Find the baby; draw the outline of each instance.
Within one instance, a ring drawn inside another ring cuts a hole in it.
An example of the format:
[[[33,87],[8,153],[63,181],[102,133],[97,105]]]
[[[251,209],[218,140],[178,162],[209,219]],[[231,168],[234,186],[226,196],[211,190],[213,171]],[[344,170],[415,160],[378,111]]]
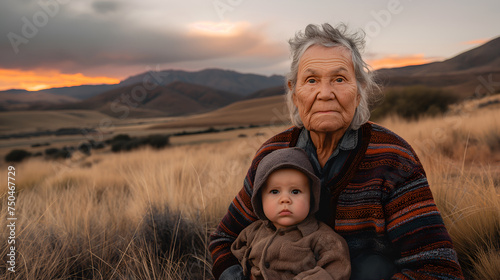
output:
[[[253,193],[251,200],[254,212],[259,219],[243,230],[232,244],[231,250],[242,266],[244,275],[256,279],[349,279],[351,273],[348,248],[344,239],[331,228],[314,217],[319,208],[321,184],[319,178],[315,175],[311,164],[306,153],[300,148],[286,148],[271,152],[261,160],[256,171]]]

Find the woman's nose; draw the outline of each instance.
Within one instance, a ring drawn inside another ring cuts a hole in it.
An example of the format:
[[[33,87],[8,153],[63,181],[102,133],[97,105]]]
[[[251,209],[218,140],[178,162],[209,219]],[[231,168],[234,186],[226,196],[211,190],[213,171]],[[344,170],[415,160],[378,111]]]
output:
[[[321,85],[318,90],[319,90],[317,97],[318,99],[325,100],[334,99],[335,97],[335,96],[332,83],[328,83],[324,82],[326,83],[321,83]]]

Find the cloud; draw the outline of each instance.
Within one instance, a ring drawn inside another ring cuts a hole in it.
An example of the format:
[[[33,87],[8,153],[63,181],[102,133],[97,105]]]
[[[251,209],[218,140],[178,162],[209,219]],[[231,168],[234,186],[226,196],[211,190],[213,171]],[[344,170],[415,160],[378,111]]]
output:
[[[72,1],[67,4],[59,4],[58,11],[49,16],[41,4],[9,4],[2,8],[6,24],[0,25],[0,34],[11,34],[10,38],[5,35],[0,43],[0,54],[1,68],[27,71],[35,69],[57,69],[62,73],[82,73],[87,76],[98,75],[108,75],[117,76],[111,73],[95,72],[99,69],[114,69],[140,67],[151,65],[216,60],[258,61],[264,65],[275,63],[274,56],[282,60],[288,56],[286,44],[273,42],[265,34],[263,29],[244,22],[232,23],[228,22],[223,24],[206,22],[200,25],[195,23],[181,28],[171,26],[167,23],[159,29],[128,19],[129,12],[127,5],[120,6],[112,1],[95,1],[84,6],[81,1],[74,5]],[[53,3],[58,3],[57,0],[44,0]]]
[[[439,60],[438,58],[431,58],[427,57],[423,54],[399,55],[388,55],[381,57],[377,58],[372,56],[372,58],[367,58],[366,60],[369,65],[374,69],[389,68],[400,67],[412,65],[419,65],[428,63]]]
[[[117,2],[111,1],[96,1],[92,3],[92,7],[97,13],[106,14],[108,13],[117,11],[119,9],[119,5]]]

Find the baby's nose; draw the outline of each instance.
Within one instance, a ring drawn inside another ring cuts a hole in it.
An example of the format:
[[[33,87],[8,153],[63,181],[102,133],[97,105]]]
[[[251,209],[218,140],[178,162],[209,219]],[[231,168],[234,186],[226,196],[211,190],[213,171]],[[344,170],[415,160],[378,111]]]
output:
[[[289,196],[287,195],[282,195],[280,198],[280,203],[291,203],[291,200]]]

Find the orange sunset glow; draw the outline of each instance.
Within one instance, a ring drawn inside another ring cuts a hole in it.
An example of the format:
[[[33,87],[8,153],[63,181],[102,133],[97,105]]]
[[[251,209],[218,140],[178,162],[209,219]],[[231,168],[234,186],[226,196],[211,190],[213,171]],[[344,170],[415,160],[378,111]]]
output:
[[[396,55],[392,55],[377,59],[367,59],[368,64],[374,69],[389,68],[402,67],[412,65],[417,65],[429,63],[435,61],[435,59],[426,58],[424,54],[413,54],[415,55],[404,56]]]
[[[231,23],[229,22],[213,22],[203,21],[201,22],[195,22],[189,25],[189,33],[194,36],[196,35],[218,37],[226,37],[235,36],[242,33],[241,32],[251,24],[244,22]]]
[[[463,42],[462,43],[462,44],[467,45],[480,45],[485,43],[489,41],[489,39],[477,39],[479,40],[474,40]]]
[[[56,70],[39,70],[27,71],[7,69],[0,69],[0,90],[17,89],[25,89],[31,91],[35,91],[49,88],[60,87],[65,87],[92,84],[115,84],[120,82],[120,80],[116,78],[106,77],[102,76],[96,77],[92,77],[86,76],[81,73],[71,74],[63,74]]]

